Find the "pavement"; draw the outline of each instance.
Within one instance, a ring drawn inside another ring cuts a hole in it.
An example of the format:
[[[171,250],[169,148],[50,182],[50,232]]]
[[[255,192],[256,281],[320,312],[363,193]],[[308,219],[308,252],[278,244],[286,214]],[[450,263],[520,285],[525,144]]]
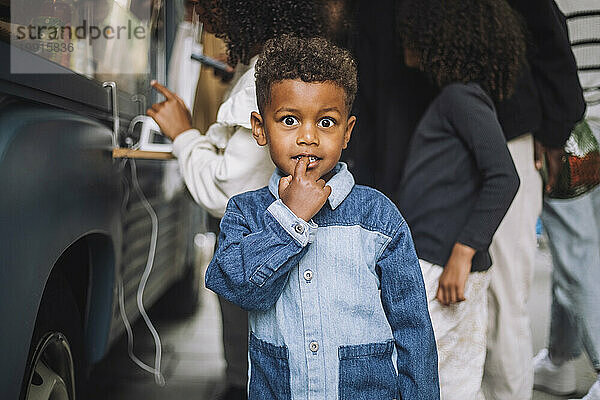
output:
[[[166,382],[164,387],[157,386],[152,375],[142,370],[129,360],[127,353],[127,342],[125,337],[114,346],[107,358],[96,367],[92,374],[89,400],[210,400],[222,387],[222,381],[225,367],[221,342],[221,326],[218,302],[214,294],[204,289],[201,298],[201,306],[196,314],[189,319],[177,321],[151,316],[161,337],[163,349],[162,369]],[[551,258],[546,248],[542,246],[537,251],[535,276],[530,305],[534,353],[546,345],[549,322]],[[135,354],[150,365],[154,359],[154,343],[150,334],[143,323],[139,320],[134,327]],[[596,379],[596,375],[584,355],[577,362],[578,396],[570,396],[577,398],[583,396]],[[569,399],[534,391],[532,395],[532,400],[548,400]]]

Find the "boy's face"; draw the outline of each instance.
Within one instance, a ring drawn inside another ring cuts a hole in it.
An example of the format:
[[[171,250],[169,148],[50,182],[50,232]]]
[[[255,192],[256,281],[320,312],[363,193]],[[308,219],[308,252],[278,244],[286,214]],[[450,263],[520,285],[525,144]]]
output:
[[[253,135],[260,146],[269,145],[270,155],[275,165],[287,175],[293,175],[296,164],[303,155],[309,157],[308,170],[326,180],[331,177],[327,175],[335,166],[339,160],[342,150],[346,148],[356,120],[354,116],[348,117],[345,100],[346,96],[344,89],[331,82],[315,82],[309,83],[298,80],[286,80],[272,84],[270,100],[265,106],[262,114],[252,113],[252,121]]]

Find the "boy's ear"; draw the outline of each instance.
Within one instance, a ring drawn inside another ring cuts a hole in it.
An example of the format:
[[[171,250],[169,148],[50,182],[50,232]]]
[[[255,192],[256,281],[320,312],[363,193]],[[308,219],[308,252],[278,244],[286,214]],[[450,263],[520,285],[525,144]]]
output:
[[[356,117],[354,116],[350,116],[348,120],[346,130],[344,136],[344,143],[342,148],[345,149],[347,148],[347,145],[351,137],[352,132],[356,122]]]
[[[251,112],[251,118],[252,134],[258,145],[263,146],[267,145],[267,139],[265,130],[264,123],[262,116],[256,112]]]

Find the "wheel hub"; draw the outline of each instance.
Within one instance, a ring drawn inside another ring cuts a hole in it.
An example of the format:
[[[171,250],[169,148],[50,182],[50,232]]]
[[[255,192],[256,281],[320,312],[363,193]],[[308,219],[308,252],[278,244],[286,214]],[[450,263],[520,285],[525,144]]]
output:
[[[40,340],[33,357],[31,374],[28,380],[26,400],[75,400],[75,385],[73,360],[69,344],[65,336],[60,333],[50,333]]]

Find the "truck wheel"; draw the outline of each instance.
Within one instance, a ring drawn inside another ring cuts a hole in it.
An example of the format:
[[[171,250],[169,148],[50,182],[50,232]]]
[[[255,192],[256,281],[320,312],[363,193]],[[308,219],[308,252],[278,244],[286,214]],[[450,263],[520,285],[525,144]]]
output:
[[[75,400],[79,378],[82,374],[82,330],[80,314],[70,288],[68,284],[60,274],[53,274],[47,285],[38,314],[29,353],[21,394],[21,400]],[[77,393],[80,398],[82,393]]]

